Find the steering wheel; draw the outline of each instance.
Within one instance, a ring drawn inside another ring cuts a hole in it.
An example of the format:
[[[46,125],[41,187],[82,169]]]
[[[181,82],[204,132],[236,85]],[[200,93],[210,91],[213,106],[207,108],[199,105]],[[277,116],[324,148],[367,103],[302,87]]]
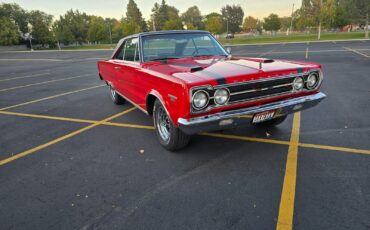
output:
[[[196,55],[194,54],[199,54],[199,50],[203,50],[201,49],[208,51],[206,52],[211,53],[211,50],[207,48],[204,48],[200,47],[202,48],[198,48],[193,51],[192,56]]]

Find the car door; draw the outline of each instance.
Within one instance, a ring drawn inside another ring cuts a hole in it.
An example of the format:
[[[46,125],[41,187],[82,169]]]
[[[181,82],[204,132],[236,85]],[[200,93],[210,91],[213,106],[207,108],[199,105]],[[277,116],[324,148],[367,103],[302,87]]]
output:
[[[141,95],[143,92],[138,91],[137,85],[139,84],[140,61],[138,45],[139,41],[137,37],[127,39],[121,47],[121,51],[120,52],[115,60],[115,71],[117,82],[118,92],[131,101],[136,104],[139,104]]]

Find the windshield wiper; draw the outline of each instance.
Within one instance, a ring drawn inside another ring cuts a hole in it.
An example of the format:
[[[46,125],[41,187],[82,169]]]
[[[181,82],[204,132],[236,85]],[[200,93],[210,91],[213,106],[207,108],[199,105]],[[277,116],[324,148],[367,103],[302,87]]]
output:
[[[192,57],[205,57],[218,56],[227,56],[225,55],[211,54],[205,54],[201,55],[196,55]]]
[[[168,60],[179,59],[179,57],[163,57],[159,58],[152,59],[149,61],[163,61]]]

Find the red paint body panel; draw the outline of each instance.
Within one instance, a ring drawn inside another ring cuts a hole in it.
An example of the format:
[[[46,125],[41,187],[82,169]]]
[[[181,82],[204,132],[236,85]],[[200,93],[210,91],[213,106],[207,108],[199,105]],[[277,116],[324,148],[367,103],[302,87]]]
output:
[[[212,109],[204,113],[195,114],[191,114],[190,109],[190,98],[189,94],[192,87],[208,85],[214,86],[218,84],[217,78],[224,78],[226,84],[236,83],[269,78],[296,74],[298,69],[305,71],[312,69],[321,69],[320,65],[315,63],[275,60],[271,63],[262,63],[262,69],[259,69],[260,63],[266,59],[234,57],[232,58],[214,57],[185,58],[173,60],[169,60],[165,63],[155,62],[140,63],[117,60],[107,60],[98,62],[99,73],[101,77],[115,88],[118,92],[145,111],[147,111],[147,99],[149,95],[153,95],[162,101],[170,116],[174,124],[178,127],[177,118],[187,118],[196,117],[236,108],[240,108],[267,103],[273,101],[315,93],[316,92],[303,92],[256,101],[241,103]],[[189,66],[202,66],[202,70],[193,71]]]

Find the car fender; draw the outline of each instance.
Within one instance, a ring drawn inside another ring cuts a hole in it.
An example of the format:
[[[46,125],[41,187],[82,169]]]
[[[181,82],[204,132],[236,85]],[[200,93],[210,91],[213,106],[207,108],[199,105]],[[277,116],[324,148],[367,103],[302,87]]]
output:
[[[161,103],[164,107],[164,108],[169,116],[170,119],[173,124],[177,127],[178,127],[177,119],[175,118],[173,113],[171,113],[170,106],[167,100],[163,97],[161,93],[160,93],[156,90],[152,89],[147,95],[146,99],[147,103],[148,101],[149,96],[153,96],[157,98]],[[147,110],[149,113],[148,109],[147,107]]]

